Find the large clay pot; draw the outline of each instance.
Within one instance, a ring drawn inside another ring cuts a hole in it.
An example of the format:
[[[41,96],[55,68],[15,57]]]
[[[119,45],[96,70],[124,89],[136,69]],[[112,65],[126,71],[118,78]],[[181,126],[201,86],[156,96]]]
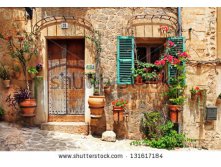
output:
[[[104,107],[105,103],[105,96],[89,96],[88,103],[90,108],[100,108]]]
[[[171,122],[176,123],[178,122],[178,111],[172,111],[171,109],[170,114],[170,118]]]
[[[179,105],[168,105],[169,112],[170,111],[181,111],[181,106]]]
[[[6,88],[9,88],[10,86],[10,80],[3,80],[3,83]]]
[[[89,96],[88,102],[91,114],[91,117],[96,118],[101,118],[104,111],[105,100],[105,96]]]
[[[23,114],[27,116],[30,115],[34,115],[35,110],[37,105],[36,102],[36,100],[34,99],[26,99],[20,103],[19,104],[20,107],[22,111],[22,115]]]

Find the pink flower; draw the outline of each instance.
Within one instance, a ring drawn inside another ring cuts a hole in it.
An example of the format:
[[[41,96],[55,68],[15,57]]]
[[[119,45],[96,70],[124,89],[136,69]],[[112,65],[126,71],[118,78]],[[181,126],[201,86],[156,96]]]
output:
[[[179,64],[180,62],[180,60],[176,58],[173,59],[173,64]]]
[[[166,32],[168,32],[169,28],[170,27],[161,25],[160,28],[162,30]]]
[[[190,58],[190,56],[185,52],[183,52],[178,55],[182,58]]]
[[[173,47],[175,45],[174,42],[170,41],[168,41],[168,43],[169,47]]]

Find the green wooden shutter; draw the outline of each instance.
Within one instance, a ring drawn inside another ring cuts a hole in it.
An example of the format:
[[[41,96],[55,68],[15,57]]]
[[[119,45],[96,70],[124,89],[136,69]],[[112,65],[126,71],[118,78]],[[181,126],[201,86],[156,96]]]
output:
[[[173,42],[174,42],[175,46],[176,47],[171,48],[169,54],[170,54],[175,57],[177,57],[177,53],[182,52],[186,51],[185,50],[185,38],[181,36],[182,37],[170,37],[166,40],[169,40]],[[171,79],[169,78],[175,78],[177,73],[177,71],[176,67],[172,66],[173,65],[168,64],[168,84],[171,84]],[[184,66],[185,66],[185,62],[181,62]],[[185,70],[184,71],[185,73]]]
[[[134,68],[134,37],[130,36],[118,36],[117,39],[117,84],[133,84],[132,72],[132,68]]]

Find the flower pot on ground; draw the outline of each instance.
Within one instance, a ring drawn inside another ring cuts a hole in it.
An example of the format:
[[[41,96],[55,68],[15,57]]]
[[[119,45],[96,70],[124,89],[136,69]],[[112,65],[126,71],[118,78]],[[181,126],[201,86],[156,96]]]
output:
[[[20,109],[21,107],[22,114],[26,115],[24,116],[29,116],[30,114],[30,116],[34,115],[37,104],[36,105],[36,100],[34,99],[25,99],[25,100],[19,103]]]
[[[9,106],[15,107],[13,108],[18,109],[17,107],[17,103],[18,104],[20,108],[23,115],[28,116],[33,116],[37,105],[36,102],[36,100],[32,98],[31,93],[28,89],[26,89],[20,88],[18,91],[14,92],[13,96],[11,96],[11,94],[6,98],[6,102],[10,105]]]
[[[105,96],[89,96],[88,102],[91,114],[91,116],[99,117],[103,117],[102,116],[104,110],[105,102]]]

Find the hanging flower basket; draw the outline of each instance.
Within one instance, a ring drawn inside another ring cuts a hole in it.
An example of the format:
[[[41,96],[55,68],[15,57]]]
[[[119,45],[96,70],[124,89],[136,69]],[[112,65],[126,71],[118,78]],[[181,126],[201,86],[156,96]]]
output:
[[[124,120],[124,108],[123,107],[113,106],[113,117],[115,122],[120,122]]]
[[[113,117],[115,122],[120,122],[124,120],[124,115],[125,107],[128,102],[127,100],[122,99],[118,99],[112,102],[113,108]]]

